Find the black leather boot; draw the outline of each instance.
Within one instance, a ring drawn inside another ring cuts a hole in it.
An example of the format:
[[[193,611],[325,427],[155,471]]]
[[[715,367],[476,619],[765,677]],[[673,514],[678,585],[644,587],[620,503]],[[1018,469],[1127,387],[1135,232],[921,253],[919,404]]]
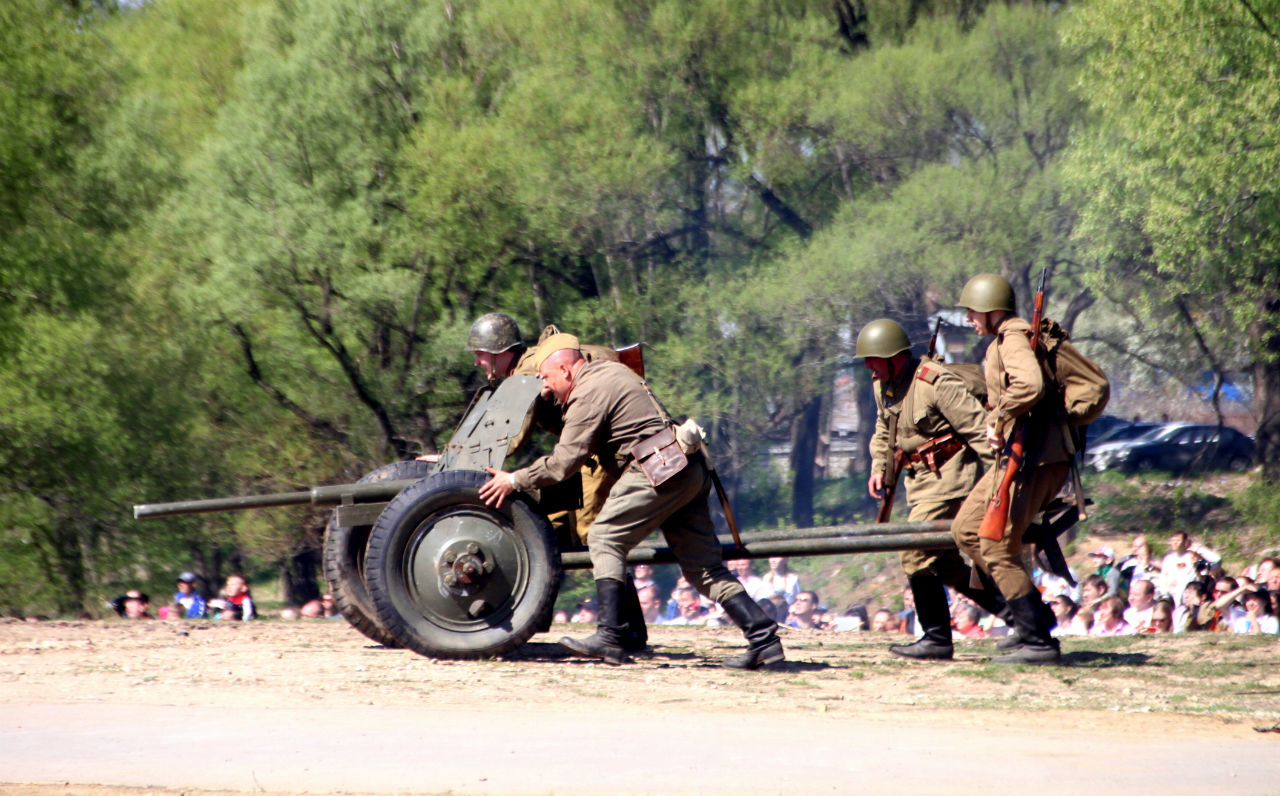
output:
[[[1038,592],[1034,591],[1027,594],[1007,601],[1021,640],[1021,644],[1008,654],[993,658],[991,662],[1005,664],[1058,664],[1061,654],[1059,641],[1049,634],[1055,622],[1046,618],[1046,614],[1052,618],[1052,613],[1044,604]]]
[[[566,637],[560,638],[559,645],[570,652],[581,657],[600,659],[611,665],[621,665],[625,659],[622,641],[626,627],[619,622],[620,599],[623,583],[614,579],[605,578],[596,581],[598,619],[596,632],[590,636],[580,639]]]
[[[622,648],[627,652],[644,652],[647,647],[647,629],[643,615],[633,577],[629,573],[625,582],[622,586],[620,597],[620,611],[619,616],[622,622],[626,627],[622,634]]]
[[[917,618],[923,630],[923,637],[911,644],[893,645],[889,648],[892,653],[903,657],[920,660],[952,660],[954,651],[951,635],[950,615],[947,603],[945,587],[937,575],[925,573],[910,576],[908,580],[915,602]]]
[[[730,668],[755,670],[761,666],[781,662],[785,657],[783,648],[777,635],[777,624],[767,616],[755,601],[743,591],[721,602],[725,612],[743,632],[748,641],[748,648],[744,653],[724,659],[723,665]]]
[[[1013,649],[1022,643],[1021,635],[1014,624],[1012,615],[1003,596],[992,578],[979,568],[976,569],[978,580],[982,583],[982,588],[974,588],[969,585],[970,570],[966,572],[963,582],[954,588],[971,599],[985,611],[1001,618],[1009,629],[1008,634],[998,639],[996,643],[997,648],[1003,650]]]

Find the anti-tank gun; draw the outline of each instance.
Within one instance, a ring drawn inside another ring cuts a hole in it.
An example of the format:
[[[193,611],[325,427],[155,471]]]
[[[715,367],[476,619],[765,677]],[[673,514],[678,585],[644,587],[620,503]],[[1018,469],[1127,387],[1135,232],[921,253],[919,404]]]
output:
[[[484,467],[501,468],[513,445],[526,432],[541,385],[535,377],[513,376],[479,393],[437,462],[403,461],[381,467],[353,483],[275,494],[135,505],[135,518],[304,505],[334,507],[324,540],[325,575],[340,612],[357,629],[379,644],[405,647],[430,657],[464,659],[496,656],[511,651],[548,626],[563,570],[591,567],[585,547],[557,544],[547,513],[567,507],[562,499],[574,489],[514,495],[498,510],[480,501],[477,488],[488,479]],[[725,557],[758,558],[937,548],[953,544],[945,522],[842,526],[742,533],[742,546],[722,538]],[[671,563],[676,559],[667,546],[648,541],[630,552],[629,563]]]

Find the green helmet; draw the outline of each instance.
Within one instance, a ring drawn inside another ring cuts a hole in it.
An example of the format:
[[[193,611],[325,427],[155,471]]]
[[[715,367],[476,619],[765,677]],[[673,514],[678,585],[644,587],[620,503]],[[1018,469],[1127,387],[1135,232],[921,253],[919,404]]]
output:
[[[868,323],[859,333],[856,343],[855,356],[860,358],[871,357],[889,358],[899,353],[910,349],[911,344],[903,328],[897,322],[883,317]]]
[[[466,349],[472,352],[481,351],[493,354],[498,354],[523,344],[518,325],[512,317],[503,313],[490,313],[482,316],[474,322],[469,332]]]
[[[988,312],[998,310],[1016,312],[1015,294],[1011,285],[1003,276],[988,273],[977,275],[968,281],[962,291],[958,304],[963,307],[980,312]]]

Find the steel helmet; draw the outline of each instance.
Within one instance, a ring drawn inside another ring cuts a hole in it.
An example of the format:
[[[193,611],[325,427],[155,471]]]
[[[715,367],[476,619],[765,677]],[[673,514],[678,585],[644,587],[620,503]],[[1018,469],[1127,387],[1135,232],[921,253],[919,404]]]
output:
[[[899,353],[910,349],[911,344],[903,328],[896,322],[890,319],[882,318],[870,322],[860,331],[856,343],[855,356],[860,358],[871,357],[889,358]]]
[[[1015,312],[1015,296],[1011,284],[1003,277],[996,274],[978,274],[968,281],[962,291],[958,304],[963,307],[980,312],[1000,310]]]
[[[481,351],[493,354],[499,354],[523,344],[518,325],[512,317],[503,313],[490,313],[482,316],[474,322],[469,332],[466,349],[472,352]]]

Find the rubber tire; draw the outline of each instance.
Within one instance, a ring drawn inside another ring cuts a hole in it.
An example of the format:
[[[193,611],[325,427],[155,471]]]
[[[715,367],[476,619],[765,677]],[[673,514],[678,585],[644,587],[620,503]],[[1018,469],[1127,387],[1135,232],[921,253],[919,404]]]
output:
[[[364,580],[363,567],[366,548],[372,525],[340,526],[336,524],[336,510],[325,528],[323,551],[324,574],[338,610],[354,628],[374,642],[390,648],[400,648],[401,644],[380,621]],[[432,472],[434,465],[428,462],[411,460],[391,463],[364,475],[357,483],[372,483],[425,477]]]
[[[1235,456],[1228,462],[1227,469],[1232,472],[1241,473],[1248,471],[1252,465],[1252,460],[1239,456]]]
[[[477,490],[490,476],[478,471],[460,470],[438,473],[402,491],[385,509],[372,530],[365,560],[365,579],[382,625],[407,648],[429,657],[451,659],[475,659],[499,656],[522,645],[547,622],[553,610],[561,575],[560,559],[551,525],[529,497],[517,493],[509,497],[499,510],[483,504]],[[446,545],[456,546],[472,538],[483,542],[495,561],[505,554],[506,562],[498,566],[492,587],[498,591],[485,592],[495,602],[485,615],[474,619],[461,606],[472,597],[453,597],[437,575],[435,554]],[[413,576],[413,567],[432,573],[425,578]],[[441,521],[448,521],[457,534],[440,529]]]

